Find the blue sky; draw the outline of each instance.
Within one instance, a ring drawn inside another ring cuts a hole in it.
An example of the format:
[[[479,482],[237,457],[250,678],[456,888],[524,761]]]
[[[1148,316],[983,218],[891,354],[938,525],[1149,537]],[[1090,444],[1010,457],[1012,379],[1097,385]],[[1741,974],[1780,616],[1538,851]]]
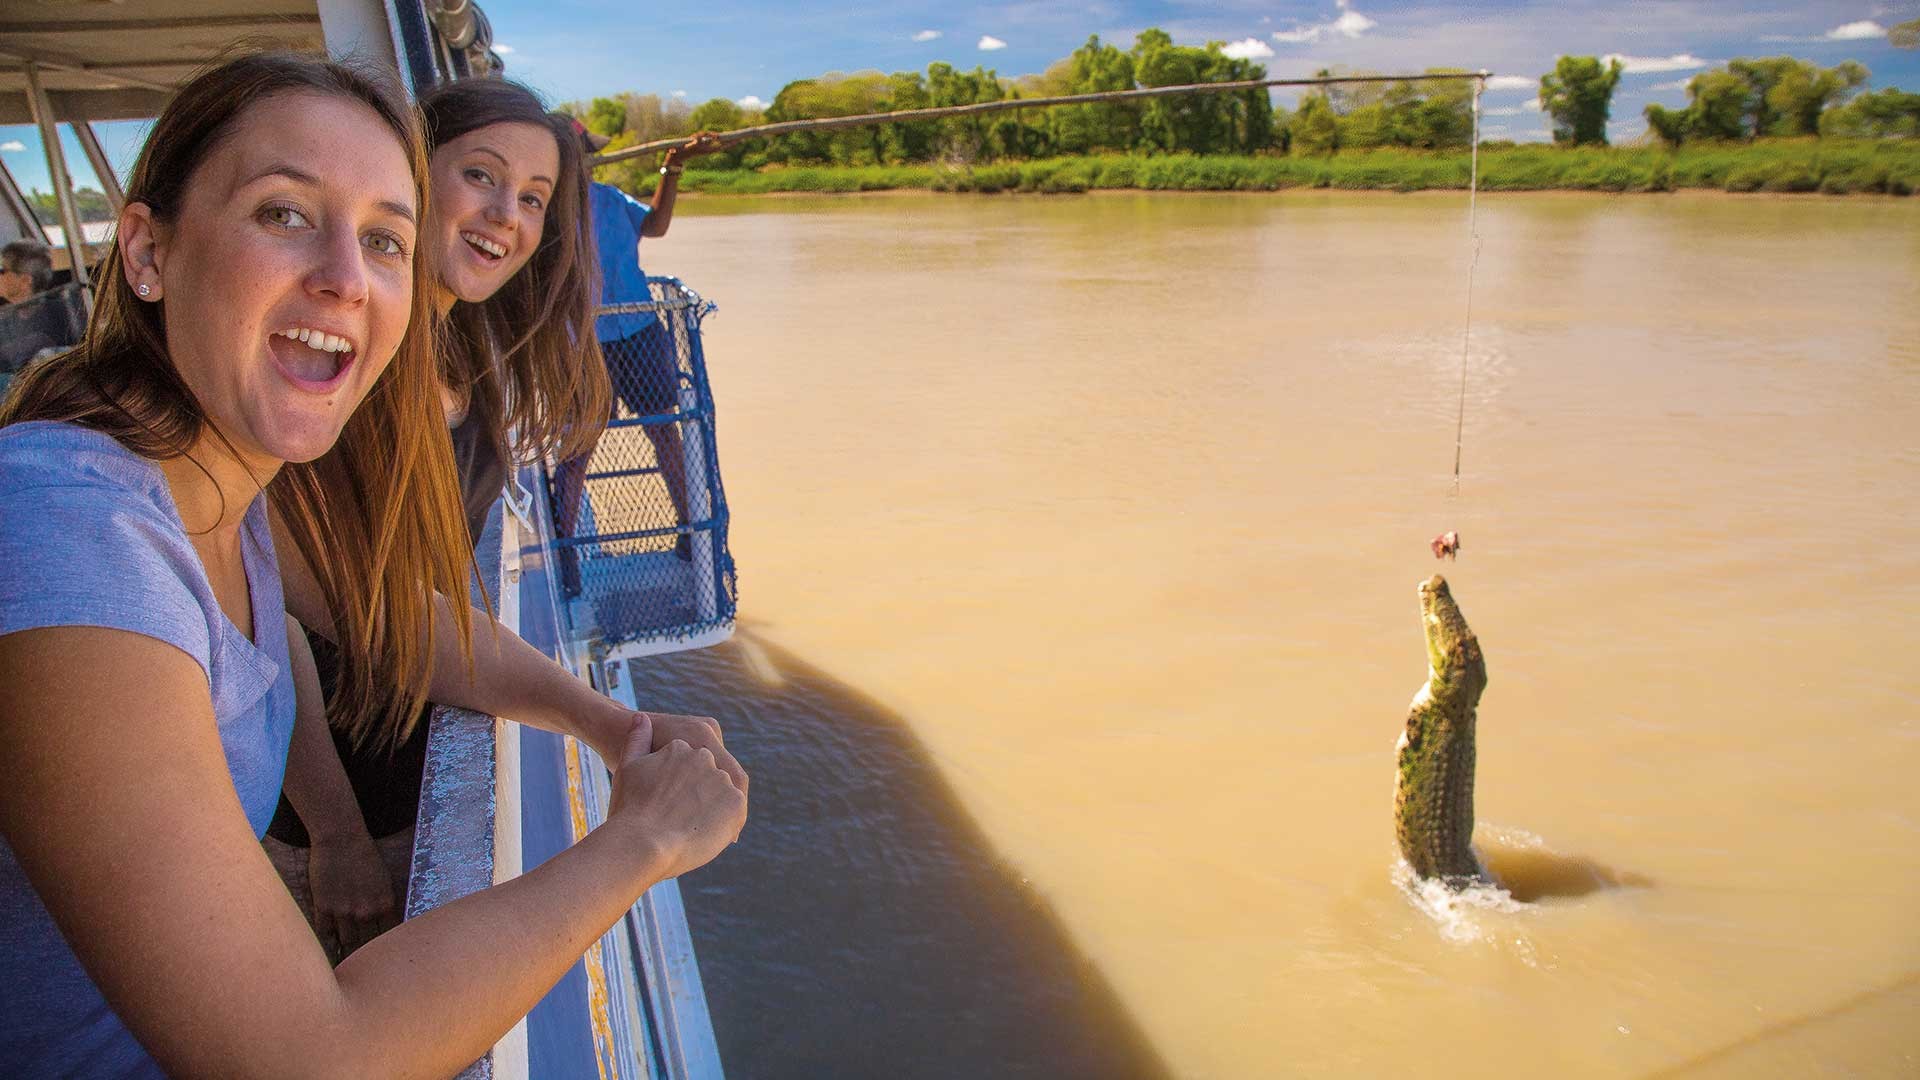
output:
[[[1628,67],[1614,100],[1613,137],[1626,140],[1643,132],[1642,110],[1649,101],[1681,106],[1687,77],[1732,57],[1791,54],[1825,65],[1856,58],[1873,70],[1872,86],[1920,91],[1920,51],[1895,50],[1876,29],[1920,15],[1920,0],[1487,0],[1443,4],[1432,0],[1022,0],[966,5],[910,0],[855,0],[840,4],[738,0],[650,5],[627,0],[482,0],[512,75],[559,102],[631,90],[702,101],[714,97],[768,101],[787,82],[833,70],[920,70],[937,59],[968,69],[980,63],[1008,76],[1039,72],[1094,34],[1125,47],[1145,27],[1161,27],[1181,43],[1227,42],[1265,64],[1272,76],[1307,75],[1324,66],[1412,72],[1431,66],[1485,67],[1504,77],[1487,95],[1486,135],[1524,140],[1546,138],[1546,124],[1531,102],[1538,77],[1562,54],[1621,55]],[[47,187],[35,130],[0,126],[0,156],[25,187]],[[143,126],[106,125],[102,140],[116,161],[137,149]],[[75,147],[68,156],[83,184],[92,177]]]
[[[1142,28],[1160,26],[1181,43],[1230,42],[1262,61],[1275,78],[1341,65],[1381,71],[1415,71],[1431,66],[1483,67],[1526,82],[1488,93],[1488,124],[1515,138],[1545,138],[1546,123],[1523,103],[1533,99],[1538,77],[1562,54],[1618,54],[1630,59],[1613,110],[1620,136],[1639,134],[1646,103],[1685,104],[1684,81],[1693,73],[1735,56],[1792,54],[1826,65],[1857,58],[1874,71],[1873,85],[1920,89],[1920,52],[1896,50],[1871,29],[1920,16],[1920,0],[1492,0],[1464,3],[1399,0],[1046,0],[962,5],[906,0],[856,1],[843,7],[734,0],[647,7],[609,0],[481,0],[507,53],[510,74],[561,101],[627,91],[769,101],[786,82],[832,70],[918,70],[938,59],[966,68],[981,63],[1008,77],[1043,70],[1094,34],[1125,47]]]

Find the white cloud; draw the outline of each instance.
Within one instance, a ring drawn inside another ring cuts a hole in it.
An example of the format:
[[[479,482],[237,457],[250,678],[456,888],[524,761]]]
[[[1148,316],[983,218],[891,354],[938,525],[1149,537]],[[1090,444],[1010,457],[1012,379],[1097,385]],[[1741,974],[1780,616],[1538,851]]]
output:
[[[1698,69],[1708,66],[1708,62],[1687,52],[1666,57],[1637,57],[1611,53],[1601,58],[1604,64],[1618,59],[1626,73],[1634,74],[1658,73]]]
[[[1871,20],[1861,20],[1844,24],[1828,31],[1824,36],[1827,40],[1862,40],[1887,37],[1886,28]]]
[[[1525,89],[1536,89],[1539,85],[1539,79],[1534,77],[1514,75],[1501,75],[1487,79],[1486,88],[1493,91]]]
[[[1261,59],[1274,57],[1275,53],[1272,48],[1256,38],[1251,37],[1230,43],[1222,47],[1222,54],[1232,59]]]
[[[747,95],[736,102],[740,107],[748,109],[766,109],[767,103],[755,95]]]
[[[1272,38],[1283,43],[1294,44],[1314,43],[1336,35],[1354,40],[1379,25],[1376,21],[1351,8],[1351,0],[1336,0],[1341,13],[1330,22],[1301,26],[1289,31],[1276,31],[1271,34]]]
[[[1522,108],[1532,111],[1539,111],[1543,108],[1540,101],[1537,97],[1523,103]]]
[[[942,31],[931,29],[924,29],[912,35],[912,41],[917,42],[927,42],[935,40],[942,36]]]
[[[1686,90],[1691,78],[1684,78],[1655,84],[1647,88],[1652,91],[1669,91]]]
[[[688,93],[685,89],[677,89],[672,91],[671,97],[683,99],[687,97]]]
[[[1484,109],[1484,115],[1491,116],[1516,116],[1521,115],[1530,110],[1521,106]]]
[[[15,139],[4,142],[0,142],[0,152],[24,152],[26,148],[25,144],[19,140]]]
[[[496,42],[491,47],[492,51],[502,56],[512,55],[516,50],[509,45]]]
[[[977,44],[977,49],[984,51],[993,51],[1007,48],[1007,42],[989,35],[982,35]]]
[[[1344,8],[1343,13],[1332,23],[1333,31],[1349,38],[1355,38],[1378,25],[1376,21],[1360,13]]]

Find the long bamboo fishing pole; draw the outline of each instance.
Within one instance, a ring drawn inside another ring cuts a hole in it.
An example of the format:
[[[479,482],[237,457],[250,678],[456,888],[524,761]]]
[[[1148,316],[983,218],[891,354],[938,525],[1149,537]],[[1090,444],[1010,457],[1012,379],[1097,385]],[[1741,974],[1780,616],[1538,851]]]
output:
[[[1408,75],[1354,75],[1194,84],[1121,90],[1042,98],[1014,98],[968,104],[846,116],[785,121],[714,133],[720,146],[760,137],[808,131],[823,131],[876,124],[949,118],[1028,108],[1122,101],[1184,94],[1233,92],[1277,87],[1382,82],[1484,80],[1493,74],[1484,68],[1480,72],[1435,73]],[[591,165],[605,165],[683,146],[693,141],[686,136],[648,142],[590,157]]]

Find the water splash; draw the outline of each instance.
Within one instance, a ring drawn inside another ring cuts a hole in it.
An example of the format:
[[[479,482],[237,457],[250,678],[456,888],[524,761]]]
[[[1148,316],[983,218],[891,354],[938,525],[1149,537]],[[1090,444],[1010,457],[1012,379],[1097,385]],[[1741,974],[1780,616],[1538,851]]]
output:
[[[1516,900],[1506,888],[1494,883],[1477,884],[1464,889],[1454,889],[1440,881],[1417,877],[1404,859],[1397,859],[1392,871],[1393,883],[1410,899],[1416,908],[1432,920],[1446,940],[1460,944],[1505,945],[1511,932],[1510,919],[1494,917],[1524,914],[1528,906]],[[1532,953],[1531,945],[1521,938],[1514,941],[1527,955]]]
[[[1464,945],[1478,944],[1509,951],[1531,967],[1540,967],[1537,947],[1518,922],[1548,911],[1547,901],[1581,897],[1610,888],[1652,888],[1652,879],[1629,871],[1621,871],[1584,856],[1558,854],[1541,836],[1519,828],[1481,823],[1474,850],[1493,881],[1456,890],[1437,880],[1418,878],[1403,858],[1395,861],[1391,879],[1416,908],[1432,920],[1445,940]]]

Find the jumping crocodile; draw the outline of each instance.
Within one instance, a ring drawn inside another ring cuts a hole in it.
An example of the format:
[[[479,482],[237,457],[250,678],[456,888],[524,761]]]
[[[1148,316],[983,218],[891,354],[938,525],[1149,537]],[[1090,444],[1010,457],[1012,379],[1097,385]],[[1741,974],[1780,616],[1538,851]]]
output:
[[[1437,573],[1419,586],[1430,669],[1428,680],[1413,698],[1404,731],[1398,743],[1398,767],[1395,791],[1396,836],[1401,853],[1416,875],[1462,888],[1489,880],[1473,849],[1476,707],[1488,679],[1479,644],[1452,597],[1446,580]]]

